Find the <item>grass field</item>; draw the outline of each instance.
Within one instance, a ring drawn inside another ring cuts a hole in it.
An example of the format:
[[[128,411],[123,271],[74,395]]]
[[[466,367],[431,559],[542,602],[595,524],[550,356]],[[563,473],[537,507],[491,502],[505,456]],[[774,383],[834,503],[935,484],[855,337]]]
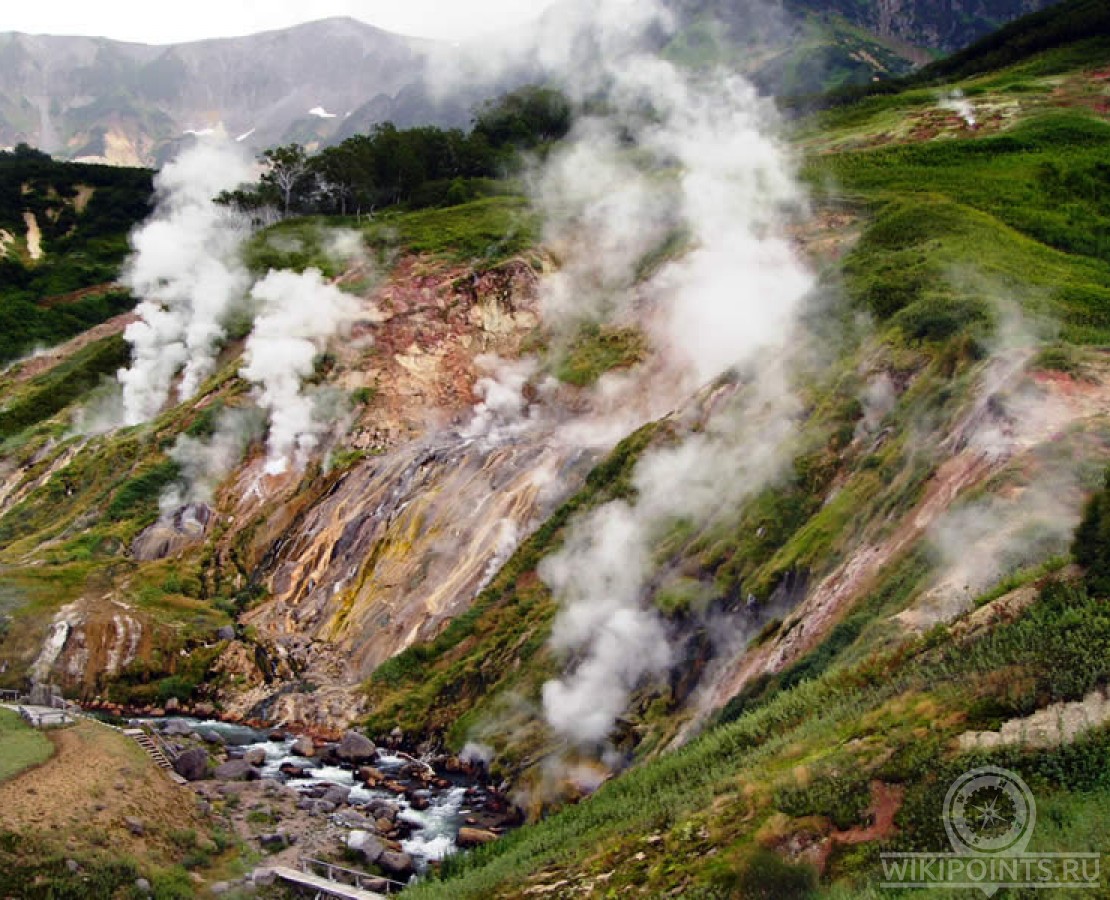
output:
[[[15,711],[0,708],[0,781],[6,780],[29,768],[47,760],[53,754],[53,746],[44,734],[26,725]]]

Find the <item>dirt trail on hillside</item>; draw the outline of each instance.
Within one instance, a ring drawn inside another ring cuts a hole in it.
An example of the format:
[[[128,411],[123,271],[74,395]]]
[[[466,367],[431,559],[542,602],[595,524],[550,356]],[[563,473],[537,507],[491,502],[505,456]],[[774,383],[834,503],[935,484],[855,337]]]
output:
[[[87,720],[73,727],[49,733],[56,752],[48,761],[0,785],[0,831],[48,835],[67,844],[86,843],[91,835],[117,850],[139,856],[165,845],[171,831],[200,826],[192,792],[174,785],[162,771],[157,769],[138,746],[118,732]],[[126,818],[135,818],[144,824],[144,835],[136,836],[127,828]]]

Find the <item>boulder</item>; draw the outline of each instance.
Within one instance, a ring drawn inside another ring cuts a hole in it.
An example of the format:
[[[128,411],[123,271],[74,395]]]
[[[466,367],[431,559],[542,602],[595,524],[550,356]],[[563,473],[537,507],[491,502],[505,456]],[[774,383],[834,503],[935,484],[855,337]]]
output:
[[[135,836],[142,836],[145,832],[145,826],[143,822],[136,818],[129,817],[125,819],[125,824],[130,833]]]
[[[401,881],[406,881],[416,873],[414,860],[408,853],[389,850],[385,850],[378,858],[377,864],[388,877]]]
[[[251,781],[258,780],[261,774],[258,769],[244,759],[229,761],[217,767],[214,774],[215,778],[227,781]]]
[[[289,778],[299,779],[305,776],[306,770],[291,763],[285,762],[280,765],[279,772]]]
[[[226,743],[224,738],[216,731],[209,729],[198,732],[198,737],[205,742],[210,744],[222,746]]]
[[[458,847],[462,849],[467,849],[476,847],[491,843],[497,840],[498,836],[490,831],[469,827],[462,827],[458,834],[456,842]]]
[[[295,740],[291,747],[291,752],[295,755],[307,758],[312,758],[315,754],[315,746],[312,738],[306,735],[302,735]]]
[[[336,807],[344,805],[348,802],[351,792],[350,788],[340,785],[328,785],[328,788],[322,799],[335,804]]]
[[[352,809],[340,811],[335,818],[336,824],[347,829],[368,831],[374,829],[375,823],[364,815]]]
[[[261,748],[253,748],[245,753],[243,759],[253,766],[260,767],[264,765],[267,759],[265,750]]]
[[[192,729],[186,722],[179,719],[173,719],[163,724],[161,730],[164,735],[171,737],[184,737],[189,736],[193,733]]]
[[[284,849],[292,843],[290,836],[280,832],[264,834],[259,837],[259,841],[262,848],[273,851],[279,851]]]
[[[345,762],[356,765],[373,762],[377,757],[377,751],[375,745],[365,736],[355,731],[348,731],[343,735],[337,750],[338,757]]]
[[[375,865],[386,851],[385,845],[374,835],[366,831],[353,831],[348,837],[347,844],[349,849],[361,855],[365,860],[367,864]]]
[[[173,765],[175,772],[190,782],[206,779],[208,772],[209,760],[208,753],[202,748],[193,748],[184,752],[177,757]]]

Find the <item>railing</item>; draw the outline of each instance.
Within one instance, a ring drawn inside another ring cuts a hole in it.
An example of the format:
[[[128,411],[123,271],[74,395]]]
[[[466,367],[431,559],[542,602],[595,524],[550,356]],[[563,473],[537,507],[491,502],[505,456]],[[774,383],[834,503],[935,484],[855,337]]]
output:
[[[12,690],[0,690],[0,702],[20,703],[24,696],[21,692]]]
[[[409,887],[406,883],[401,882],[381,876],[376,876],[350,869],[320,860],[311,858],[301,858],[300,869],[307,874],[321,874],[327,880],[365,890],[373,891],[383,884],[399,889]]]

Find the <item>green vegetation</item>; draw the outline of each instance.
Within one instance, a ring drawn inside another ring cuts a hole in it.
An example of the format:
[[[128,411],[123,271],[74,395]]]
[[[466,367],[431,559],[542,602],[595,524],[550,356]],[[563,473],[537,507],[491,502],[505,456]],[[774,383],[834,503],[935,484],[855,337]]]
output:
[[[120,291],[110,289],[128,250],[127,233],[149,213],[153,189],[151,173],[140,170],[56,162],[40,152],[21,146],[11,153],[0,153],[0,229],[14,240],[0,242],[0,362],[10,361],[38,346],[52,346],[130,308],[134,302]],[[33,215],[42,235],[42,259],[32,259],[23,236],[28,232],[24,214]]]
[[[44,375],[34,380],[0,411],[0,441],[9,438],[30,427],[50,418],[84,397],[106,378],[112,378],[119,369],[126,366],[130,359],[129,347],[121,336],[115,336],[89,345]]]
[[[642,334],[635,329],[603,327],[592,323],[581,328],[577,336],[556,367],[555,374],[560,381],[580,387],[589,386],[604,374],[612,370],[629,368],[642,361],[646,354],[646,345]]]
[[[432,255],[455,263],[476,261],[492,264],[526,250],[534,245],[538,232],[538,219],[523,198],[508,196],[483,199],[452,208],[382,215],[366,228],[367,241],[383,250],[398,246],[412,253]]]
[[[943,794],[935,785],[975,764],[994,763],[1018,769],[1051,798],[1069,790],[1098,791],[1103,805],[1110,801],[1104,754],[1110,751],[1110,730],[1095,731],[1074,745],[1047,751],[1007,749],[968,758],[951,751],[949,738],[964,729],[963,716],[986,696],[1004,704],[1005,715],[1019,714],[1053,700],[1073,700],[1110,679],[1110,606],[1074,587],[1050,584],[1027,614],[967,644],[931,638],[779,691],[765,704],[706,734],[685,748],[625,773],[582,804],[445,865],[444,881],[416,889],[419,897],[509,896],[548,865],[585,875],[617,869],[611,889],[630,882],[655,891],[676,883],[709,890],[723,874],[698,848],[716,847],[718,860],[745,859],[760,827],[775,827],[783,838],[809,827],[848,827],[862,821],[868,779],[879,779],[907,785],[907,798],[888,848],[925,850],[945,845],[938,815]],[[874,852],[843,861],[858,888],[880,874]],[[1078,822],[1055,837],[1058,841],[1077,839]],[[644,850],[648,858],[638,866],[631,856]],[[644,836],[655,833],[661,840],[645,847]],[[672,853],[680,853],[681,867],[672,866]],[[799,770],[806,770],[806,782],[796,780]]]
[[[0,782],[8,779],[33,766],[40,764],[49,758],[53,752],[53,746],[45,734],[25,724],[16,711],[0,708]]]
[[[399,129],[391,123],[378,124],[369,135],[357,135],[311,156],[298,144],[266,150],[261,159],[267,168],[258,186],[223,194],[222,201],[249,211],[274,206],[283,213],[345,215],[401,205],[411,209],[460,205],[498,189],[491,180],[519,168],[522,151],[539,152],[568,133],[572,119],[570,103],[556,90],[528,85],[478,107],[471,132],[427,126]]]

